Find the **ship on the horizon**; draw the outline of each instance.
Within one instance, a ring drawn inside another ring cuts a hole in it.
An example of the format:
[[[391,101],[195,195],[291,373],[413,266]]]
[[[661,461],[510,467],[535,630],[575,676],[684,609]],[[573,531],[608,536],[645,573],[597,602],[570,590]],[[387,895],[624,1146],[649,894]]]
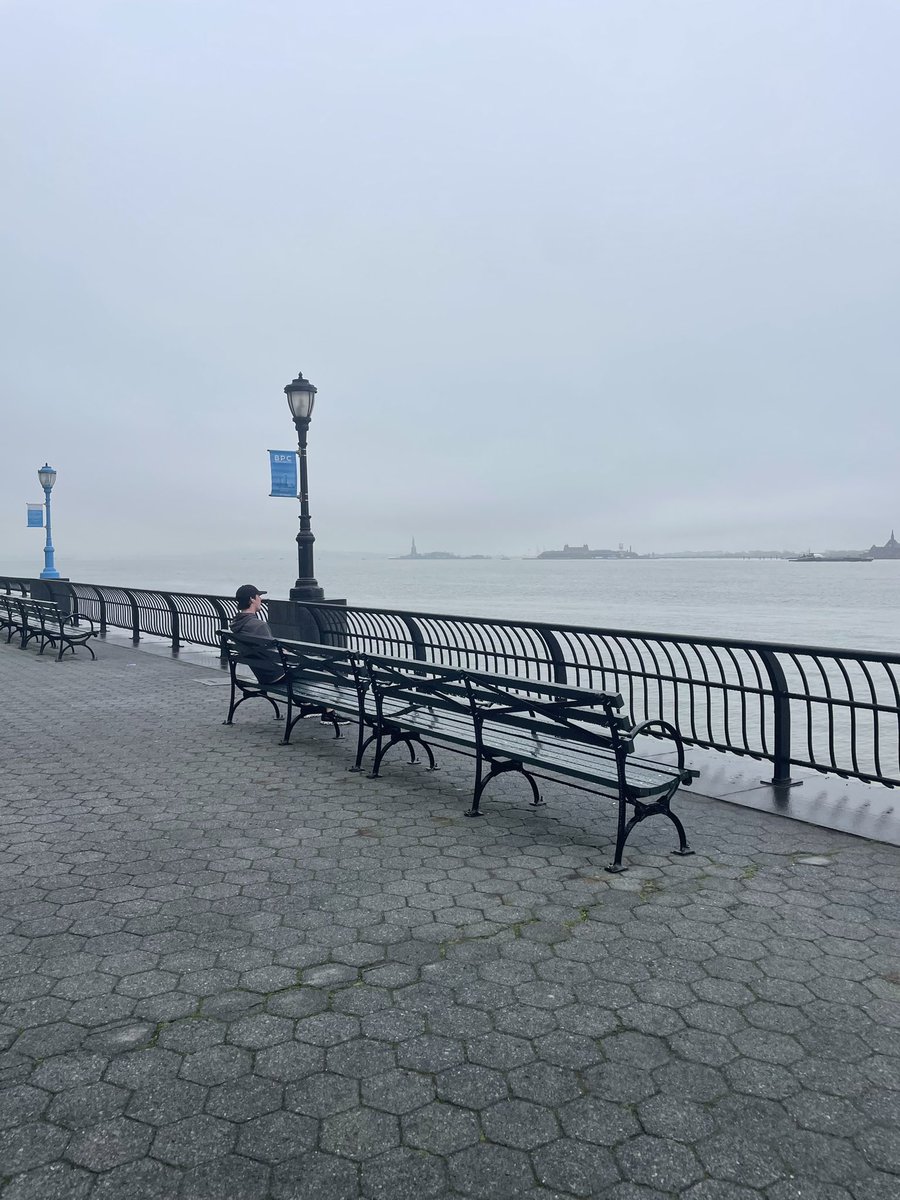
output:
[[[789,558],[789,562],[874,562],[874,557],[863,552],[843,554],[820,554],[809,551],[805,554]]]

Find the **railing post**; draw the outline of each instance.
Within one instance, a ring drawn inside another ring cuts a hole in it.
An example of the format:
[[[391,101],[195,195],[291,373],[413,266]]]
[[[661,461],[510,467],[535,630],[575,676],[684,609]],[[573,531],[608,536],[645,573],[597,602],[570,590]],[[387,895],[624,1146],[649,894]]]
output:
[[[412,649],[411,657],[416,660],[427,661],[427,656],[425,642],[422,632],[416,621],[410,616],[403,614],[402,620],[410,635],[410,642]]]
[[[105,597],[102,592],[101,588],[92,584],[97,599],[99,610],[99,632],[101,636],[105,636],[107,632],[107,610]]]
[[[209,601],[215,612],[218,620],[219,628],[228,628],[228,618],[224,608],[218,600],[213,597],[209,597]],[[225,643],[219,638],[219,653],[220,663],[223,667],[228,663],[228,658]]]
[[[171,595],[167,593],[162,593],[163,597],[166,601],[170,610],[171,620],[171,628],[172,650],[173,654],[177,654],[181,646],[180,635],[180,615]]]
[[[773,779],[760,782],[777,787],[790,787],[803,785],[801,780],[793,780],[790,775],[791,761],[791,703],[785,674],[776,653],[769,650],[760,650],[759,655],[768,675],[772,687],[774,744],[773,749]]]
[[[132,622],[132,640],[135,645],[140,641],[140,619],[138,606],[134,596],[130,590],[123,589],[124,593],[130,602]]]
[[[563,653],[555,634],[540,626],[536,631],[544,642],[547,649],[552,670],[552,679],[554,683],[565,685],[568,681],[567,670]]]

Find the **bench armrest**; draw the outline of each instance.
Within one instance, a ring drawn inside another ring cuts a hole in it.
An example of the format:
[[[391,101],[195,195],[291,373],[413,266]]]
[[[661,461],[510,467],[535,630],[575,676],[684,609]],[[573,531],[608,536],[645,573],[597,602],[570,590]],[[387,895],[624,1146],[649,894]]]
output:
[[[625,736],[633,742],[636,737],[647,732],[649,728],[654,727],[661,729],[675,743],[678,757],[677,763],[679,771],[683,774],[693,778],[697,777],[698,772],[686,770],[684,759],[684,744],[680,733],[676,727],[669,722],[661,718],[650,718],[635,725]]]
[[[97,631],[93,619],[86,614],[82,613],[70,614],[62,618],[63,625],[71,625],[77,628],[81,628],[85,624],[89,625],[91,634],[96,635]]]

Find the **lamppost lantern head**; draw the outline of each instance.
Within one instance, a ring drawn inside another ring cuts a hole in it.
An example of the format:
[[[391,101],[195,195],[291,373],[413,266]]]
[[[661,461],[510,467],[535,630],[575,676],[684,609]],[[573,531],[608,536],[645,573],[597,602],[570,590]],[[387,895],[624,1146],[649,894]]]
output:
[[[287,385],[284,390],[288,400],[289,406],[295,421],[307,421],[311,418],[317,389],[313,384],[298,373],[298,376]]]
[[[54,485],[57,475],[56,470],[49,466],[46,462],[43,467],[38,470],[38,475],[41,486],[45,489],[50,490]]]

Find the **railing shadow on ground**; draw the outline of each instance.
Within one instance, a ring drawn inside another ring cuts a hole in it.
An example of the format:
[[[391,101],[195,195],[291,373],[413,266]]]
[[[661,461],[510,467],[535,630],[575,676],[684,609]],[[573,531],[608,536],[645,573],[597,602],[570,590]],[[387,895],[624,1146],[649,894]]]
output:
[[[424,613],[323,603],[307,605],[323,644],[622,693],[633,722],[663,716],[675,725],[688,745],[771,763],[771,784],[782,790],[798,783],[798,768],[891,787],[900,785],[900,654],[651,632]],[[0,576],[0,592],[24,595],[41,592],[92,618],[103,633],[110,628],[127,631],[136,644],[144,634],[168,640],[174,653],[184,645],[219,646],[216,634],[237,612],[234,598],[71,582]]]

